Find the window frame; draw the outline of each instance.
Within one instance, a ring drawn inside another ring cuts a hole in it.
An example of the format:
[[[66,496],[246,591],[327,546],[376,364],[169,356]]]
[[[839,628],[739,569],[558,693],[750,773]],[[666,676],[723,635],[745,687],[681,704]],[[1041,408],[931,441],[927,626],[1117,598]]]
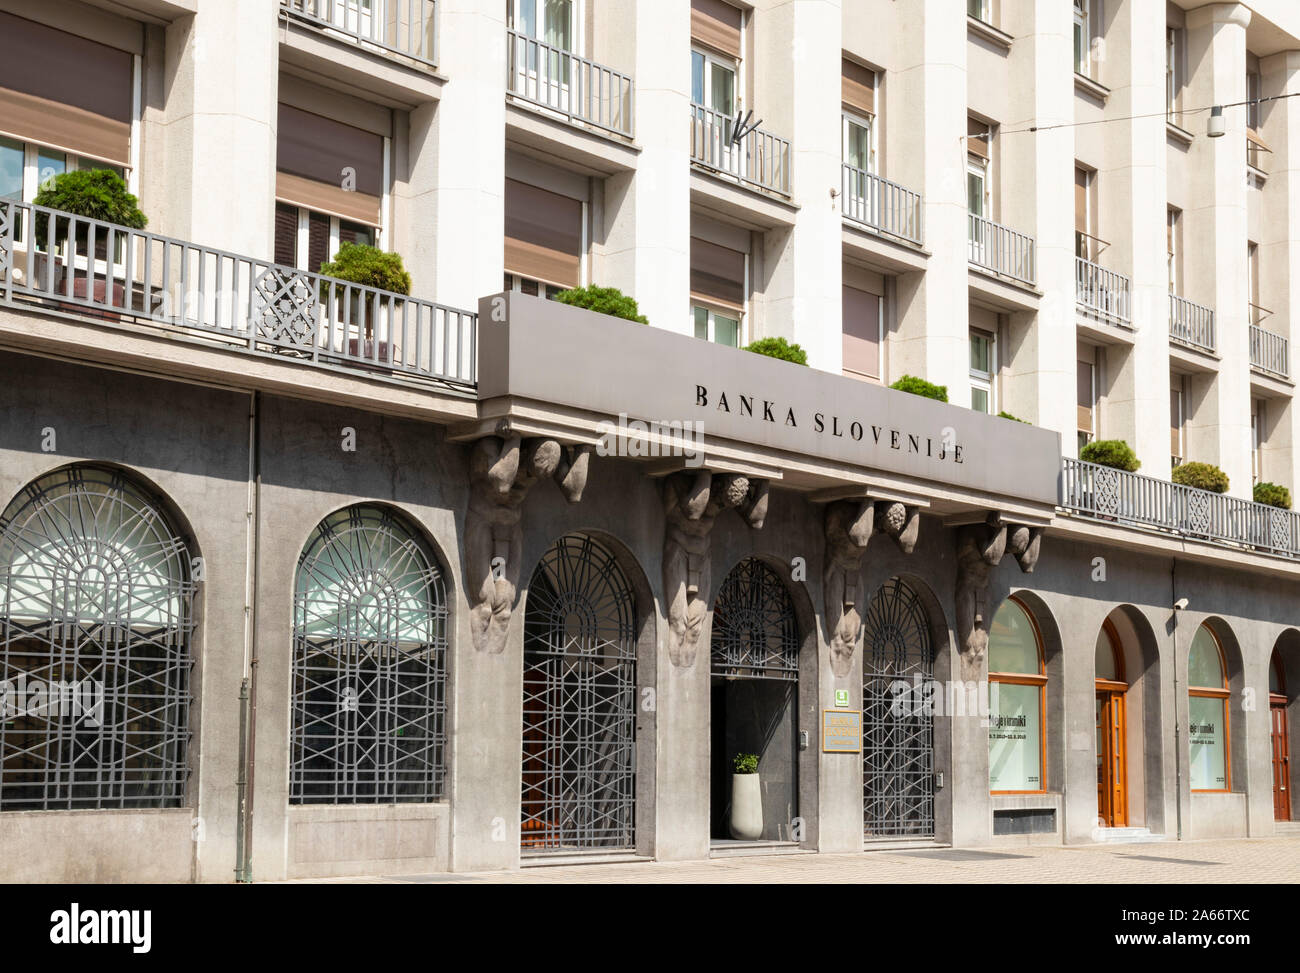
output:
[[[1190,685],[1190,669],[1191,645],[1188,650],[1189,683],[1187,690],[1189,701],[1187,724],[1188,744],[1190,757],[1191,718],[1190,705],[1190,698],[1203,698],[1220,699],[1222,706],[1223,716],[1224,788],[1200,788],[1190,787],[1191,779],[1189,770],[1189,786],[1191,793],[1232,793],[1231,758],[1232,754],[1230,713],[1229,702],[1231,691],[1229,687],[1229,673],[1224,648],[1218,636],[1207,623],[1203,622],[1198,627],[1197,632],[1203,629],[1208,633],[1218,654],[1223,683],[1222,688],[1194,686]]]
[[[1028,605],[1013,593],[1006,598],[1019,608],[1029,620],[1034,636],[1037,650],[1039,674],[990,672],[987,677],[990,690],[995,682],[1013,685],[1039,686],[1039,730],[1040,790],[990,790],[990,795],[1047,794],[1047,693],[1048,677],[1046,672],[1045,649],[1041,629],[1034,614]]]
[[[1171,467],[1175,468],[1186,461],[1187,444],[1186,437],[1186,390],[1184,377],[1180,375],[1171,375],[1171,431],[1176,428],[1178,432],[1178,441],[1179,453],[1171,455]],[[1173,414],[1173,404],[1176,400],[1178,407],[1178,415],[1175,423]]]
[[[1182,98],[1184,83],[1182,64],[1183,32],[1179,27],[1166,27],[1166,109],[1167,121],[1177,125],[1175,118],[1182,115]]]
[[[749,343],[746,339],[747,335],[747,315],[743,310],[739,312],[732,308],[727,308],[696,299],[691,300],[691,334],[699,340],[705,340],[711,343],[719,344],[716,337],[716,318],[720,317],[737,321],[737,343],[734,347],[743,348]],[[700,339],[695,333],[697,311],[704,311],[706,316],[707,337]],[[729,345],[721,345],[725,347],[733,347]]]
[[[367,228],[371,231],[373,243],[369,245],[382,249],[382,227],[348,219],[287,201],[276,199],[277,205],[295,208],[298,212],[298,223],[294,246],[295,250],[295,259],[292,269],[311,274],[320,274],[320,267],[313,269],[307,266],[310,250],[310,227],[313,214],[328,218],[330,228],[327,246],[326,262],[334,260],[341,245],[341,229],[343,224]]]
[[[1073,11],[1073,33],[1076,45],[1074,53],[1074,72],[1081,77],[1092,79],[1093,60],[1091,48],[1092,44],[1092,23],[1093,17],[1092,0],[1074,0]]]
[[[968,331],[968,349],[977,340],[987,342],[988,372],[978,371],[972,363],[968,370],[972,392],[978,389],[985,392],[987,399],[987,409],[985,414],[996,415],[998,410],[996,390],[996,380],[998,372],[997,349],[997,338],[996,334],[972,326]],[[972,411],[977,411],[972,400],[971,407]]]
[[[1077,447],[1080,451],[1085,445],[1096,440],[1099,434],[1098,371],[1098,365],[1095,360],[1091,362],[1078,358],[1076,354],[1076,384],[1077,382],[1077,365],[1082,364],[1088,366],[1089,378],[1089,408],[1091,429],[1085,430],[1078,428],[1076,423]],[[1094,349],[1094,358],[1098,352]],[[1086,435],[1088,439],[1080,439]]]

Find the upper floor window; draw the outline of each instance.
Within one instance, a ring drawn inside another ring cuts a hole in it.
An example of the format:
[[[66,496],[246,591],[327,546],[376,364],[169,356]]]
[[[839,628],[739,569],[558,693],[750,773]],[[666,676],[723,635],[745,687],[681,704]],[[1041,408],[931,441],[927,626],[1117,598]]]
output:
[[[986,23],[991,21],[990,0],[967,0],[968,11],[968,15]]]
[[[1170,380],[1170,423],[1171,445],[1171,466],[1176,467],[1182,463],[1186,455],[1186,404],[1183,375],[1172,374]]]
[[[884,297],[845,283],[842,287],[842,371],[847,376],[880,383],[883,377],[882,358],[882,328]]]
[[[385,203],[390,184],[388,170],[389,138],[281,102],[278,116],[275,233],[275,262],[318,274],[321,263],[331,259],[345,241],[382,247]]]
[[[969,117],[967,139],[968,161],[967,171],[968,207],[970,213],[976,217],[991,218],[991,176],[992,160],[991,155],[992,125]]]
[[[582,200],[514,179],[507,179],[505,189],[505,271],[531,286],[519,286],[526,293],[537,293],[536,287],[550,285],[561,290],[586,284],[586,203]]]
[[[1170,293],[1176,295],[1181,294],[1181,266],[1180,255],[1181,211],[1174,207],[1167,207],[1167,249],[1168,283]]]
[[[875,164],[876,72],[844,58],[842,62],[843,162],[851,167],[866,172],[875,172]]]
[[[1086,77],[1091,77],[1091,25],[1093,0],[1073,0],[1073,26],[1075,72]]]
[[[1172,27],[1166,29],[1166,91],[1167,113],[1171,121],[1181,108],[1181,96],[1183,83],[1181,66],[1183,38],[1182,31]]]
[[[691,0],[691,30],[692,102],[729,118],[734,117],[743,98],[740,93],[740,72],[743,58],[742,49],[743,14],[739,9],[719,0]]]
[[[573,52],[576,32],[575,0],[509,0],[508,13],[511,28],[527,37],[562,51]]]
[[[744,319],[748,290],[748,258],[746,253],[693,237],[691,241],[690,278],[692,329],[696,337],[735,347],[744,345]]]
[[[1081,449],[1098,436],[1097,371],[1095,361],[1079,359],[1077,363],[1076,385],[1077,405],[1077,447]],[[1095,349],[1088,351],[1089,355],[1095,357]]]
[[[972,328],[969,334],[971,405],[972,410],[990,414],[996,409],[994,378],[996,371],[995,339],[993,334]]]

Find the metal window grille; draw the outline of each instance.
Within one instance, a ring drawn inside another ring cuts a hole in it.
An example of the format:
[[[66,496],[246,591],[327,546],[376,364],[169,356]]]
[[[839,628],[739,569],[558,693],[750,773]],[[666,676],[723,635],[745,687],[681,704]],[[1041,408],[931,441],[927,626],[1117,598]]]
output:
[[[749,558],[737,565],[728,575],[720,589],[714,607],[711,642],[712,673],[721,676],[797,681],[799,673],[799,633],[793,602],[785,585],[773,569],[758,559]]]
[[[168,521],[159,502],[117,470],[80,464],[55,471],[29,484],[0,515],[0,810],[64,810],[180,807],[185,803],[188,765],[192,611],[195,590],[188,547]]]
[[[609,550],[587,535],[573,534],[560,539],[548,549],[529,581],[525,619],[521,804],[521,847],[525,853],[635,848],[636,645],[635,596],[626,575]]]
[[[299,558],[295,590],[293,652],[293,713],[290,804],[373,804],[435,801],[443,797],[445,788],[447,605],[442,574],[432,553],[413,528],[385,507],[356,505],[334,513],[321,522]]]
[[[923,687],[930,681],[933,671],[933,647],[927,615],[916,591],[896,577],[882,585],[872,599],[864,619],[864,732],[863,747],[864,775],[864,831],[867,836],[934,836],[934,792],[933,717],[922,704],[925,697],[915,691],[901,695],[890,688],[901,679],[913,690],[918,676]]]

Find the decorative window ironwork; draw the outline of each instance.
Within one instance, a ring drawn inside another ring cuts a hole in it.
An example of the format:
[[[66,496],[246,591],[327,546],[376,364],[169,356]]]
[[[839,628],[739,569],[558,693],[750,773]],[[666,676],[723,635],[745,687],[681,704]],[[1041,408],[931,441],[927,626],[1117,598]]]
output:
[[[721,676],[797,681],[799,673],[799,634],[793,601],[783,581],[771,567],[756,558],[748,558],[736,566],[723,582],[714,605],[711,642],[712,673]]]
[[[572,534],[559,539],[546,552],[529,581],[525,618],[521,808],[521,842],[524,852],[635,848],[636,644],[635,595],[625,573],[610,551],[588,535]]]
[[[391,510],[373,505],[354,505],[323,519],[300,555],[295,590],[293,650],[293,712],[290,804],[368,804],[426,802],[442,799],[445,791],[447,607],[443,578],[432,552],[413,528]]]
[[[163,512],[162,503],[118,470],[77,464],[57,470],[29,484],[0,515],[0,810],[65,810],[181,807],[186,800],[193,595],[190,550]]]
[[[863,728],[864,794],[864,830],[867,836],[934,836],[934,743],[932,707],[926,705],[933,671],[933,646],[928,617],[917,591],[896,577],[884,583],[871,600],[864,619],[864,724]],[[904,681],[911,691],[899,695],[892,688],[897,681]],[[919,676],[921,691],[915,689]]]

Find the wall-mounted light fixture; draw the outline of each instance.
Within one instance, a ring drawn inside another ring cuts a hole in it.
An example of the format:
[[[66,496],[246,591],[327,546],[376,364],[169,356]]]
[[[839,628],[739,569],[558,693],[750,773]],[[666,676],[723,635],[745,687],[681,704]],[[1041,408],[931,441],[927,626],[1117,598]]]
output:
[[[1224,108],[1220,104],[1212,107],[1207,122],[1207,136],[1213,138],[1223,137],[1226,133],[1226,128],[1224,116]]]

